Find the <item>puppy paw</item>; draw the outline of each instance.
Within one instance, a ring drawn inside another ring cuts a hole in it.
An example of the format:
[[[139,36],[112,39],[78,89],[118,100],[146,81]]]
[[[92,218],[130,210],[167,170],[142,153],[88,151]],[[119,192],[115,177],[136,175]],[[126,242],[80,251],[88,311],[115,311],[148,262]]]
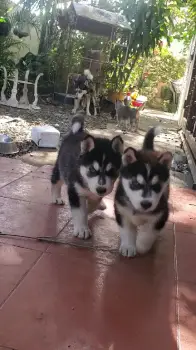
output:
[[[119,251],[122,256],[126,257],[130,258],[128,257],[132,257],[136,256],[136,247],[134,246],[121,244],[120,247]]]
[[[136,247],[137,253],[139,253],[141,255],[148,253],[151,249],[155,241],[155,239],[148,239],[150,240],[144,239],[138,239],[136,242]]]
[[[65,201],[61,198],[57,198],[53,200],[52,203],[58,205],[64,205],[65,203]]]
[[[79,228],[74,228],[74,232],[73,234],[74,236],[85,240],[91,237],[92,235],[92,234],[89,228],[87,227],[81,227]]]
[[[76,110],[74,109],[72,109],[71,113],[74,114],[76,113]]]

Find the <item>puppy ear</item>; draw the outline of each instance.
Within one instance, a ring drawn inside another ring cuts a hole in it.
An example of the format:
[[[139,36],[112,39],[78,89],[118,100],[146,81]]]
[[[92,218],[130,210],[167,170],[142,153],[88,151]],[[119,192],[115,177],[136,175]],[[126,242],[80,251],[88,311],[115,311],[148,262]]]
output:
[[[122,138],[120,137],[122,136],[118,136],[114,137],[111,141],[111,143],[113,150],[117,153],[121,153],[122,155],[124,148],[124,143]]]
[[[158,159],[160,163],[168,167],[169,168],[170,168],[173,156],[171,152],[167,151],[167,152],[162,153],[159,157]]]
[[[136,155],[136,150],[133,148],[130,147],[126,149],[122,157],[122,161],[123,165],[126,165],[134,163],[137,160]]]
[[[81,154],[83,154],[89,152],[94,148],[95,144],[94,139],[91,135],[87,135],[81,143]]]

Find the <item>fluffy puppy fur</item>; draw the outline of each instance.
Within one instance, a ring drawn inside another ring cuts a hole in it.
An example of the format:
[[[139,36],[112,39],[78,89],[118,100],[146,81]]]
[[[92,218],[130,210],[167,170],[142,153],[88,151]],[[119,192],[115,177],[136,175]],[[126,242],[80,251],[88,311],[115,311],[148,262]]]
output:
[[[146,135],[142,149],[138,151],[130,147],[125,150],[122,159],[122,167],[120,173],[120,177],[115,196],[115,202],[114,204],[116,220],[119,227],[121,243],[120,246],[120,253],[126,257],[134,257],[137,253],[142,254],[147,253],[151,248],[159,233],[164,227],[168,219],[169,213],[168,199],[169,197],[169,171],[172,159],[172,154],[168,152],[159,153],[154,151],[153,146],[153,142],[155,135],[160,132],[159,128],[152,128]]]
[[[91,234],[87,223],[88,213],[93,211],[99,208],[103,210],[102,198],[110,193],[113,189],[114,183],[118,176],[121,163],[121,157],[123,150],[123,141],[120,136],[116,136],[112,140],[101,138],[96,138],[88,134],[84,129],[84,120],[82,116],[78,115],[73,118],[71,129],[67,136],[64,139],[61,145],[56,163],[54,167],[51,179],[52,187],[52,202],[58,204],[64,203],[61,197],[61,188],[63,181],[67,186],[67,190],[72,216],[74,227],[74,235],[80,238],[87,239]]]

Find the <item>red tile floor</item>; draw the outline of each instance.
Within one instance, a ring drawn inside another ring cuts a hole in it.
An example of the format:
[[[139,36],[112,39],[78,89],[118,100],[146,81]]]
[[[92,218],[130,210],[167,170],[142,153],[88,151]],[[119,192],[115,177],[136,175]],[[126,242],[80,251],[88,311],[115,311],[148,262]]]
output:
[[[12,349],[17,350],[102,350],[172,350],[176,349],[189,350],[196,349],[196,201],[195,192],[187,189],[173,187],[171,193],[171,216],[163,235],[152,252],[146,256],[128,260],[119,256],[117,251],[119,242],[117,229],[113,217],[112,197],[106,199],[107,209],[104,214],[97,213],[89,220],[95,237],[85,243],[71,237],[72,228],[68,206],[58,208],[50,204],[50,184],[48,180],[51,168],[47,166],[38,169],[15,160],[0,158],[0,329],[0,350]],[[66,244],[43,243],[36,238],[47,236],[55,238],[55,236]]]

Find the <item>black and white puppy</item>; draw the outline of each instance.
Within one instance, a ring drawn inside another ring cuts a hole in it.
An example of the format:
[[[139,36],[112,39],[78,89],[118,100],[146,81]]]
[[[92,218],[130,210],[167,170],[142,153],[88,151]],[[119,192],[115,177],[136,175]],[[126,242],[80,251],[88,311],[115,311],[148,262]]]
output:
[[[150,250],[157,237],[159,232],[165,225],[168,219],[169,213],[168,201],[169,193],[169,171],[172,159],[172,154],[168,152],[159,153],[154,151],[153,146],[153,142],[154,138],[160,131],[159,127],[150,129],[147,133],[144,140],[143,149],[138,151],[130,147],[125,150],[122,159],[122,167],[120,173],[119,183],[116,191],[114,204],[116,220],[119,226],[121,243],[120,248],[120,252],[123,256],[130,257],[134,257],[137,253],[144,254]]]
[[[94,108],[94,115],[97,115],[96,96],[95,87],[93,81],[93,76],[90,71],[91,70],[86,69],[85,71],[84,69],[84,74],[80,75],[79,76],[75,81],[75,87],[76,95],[74,101],[74,107],[72,111],[72,113],[76,113],[80,106],[81,102],[83,102],[83,107],[87,108],[86,109],[86,113],[89,117],[91,115],[90,112],[90,106],[91,100],[92,100]]]
[[[95,138],[84,131],[84,121],[82,116],[75,116],[73,119],[70,133],[66,136],[62,142],[56,163],[54,167],[51,179],[52,185],[52,202],[58,204],[64,204],[61,195],[61,187],[64,182],[67,186],[68,196],[72,214],[72,218],[74,226],[74,236],[84,239],[88,239],[91,234],[88,227],[88,213],[98,209],[104,209],[101,202],[103,197],[109,194],[113,189],[114,183],[118,176],[121,164],[121,159],[123,151],[123,141],[120,136],[116,136],[112,140],[101,138]]]

